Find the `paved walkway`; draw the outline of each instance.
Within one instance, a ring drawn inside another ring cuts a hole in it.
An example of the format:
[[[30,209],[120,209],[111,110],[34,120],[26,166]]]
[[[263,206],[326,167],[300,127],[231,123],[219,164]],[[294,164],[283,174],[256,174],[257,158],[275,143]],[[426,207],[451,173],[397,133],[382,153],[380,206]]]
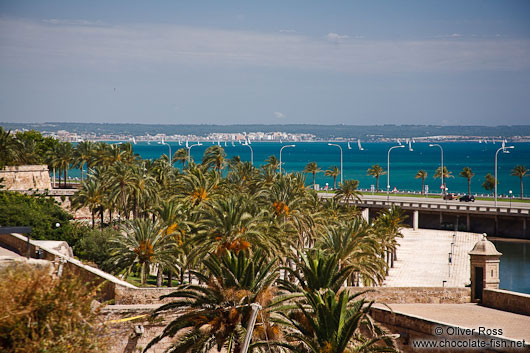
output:
[[[443,324],[464,328],[475,329],[476,333],[481,326],[490,329],[502,329],[502,335],[494,335],[517,340],[524,340],[530,343],[530,316],[521,315],[485,307],[475,304],[389,304],[389,307],[395,312]],[[383,309],[385,307],[379,306]]]
[[[459,232],[449,231],[420,229],[416,231],[409,229],[402,229],[404,237],[398,240],[399,246],[397,252],[398,259],[394,264],[394,268],[389,269],[389,273],[382,286],[395,287],[442,287],[445,280],[445,286],[452,287],[463,287],[470,282],[470,265],[468,253],[482,236],[474,233]],[[452,264],[448,261],[453,242]]]

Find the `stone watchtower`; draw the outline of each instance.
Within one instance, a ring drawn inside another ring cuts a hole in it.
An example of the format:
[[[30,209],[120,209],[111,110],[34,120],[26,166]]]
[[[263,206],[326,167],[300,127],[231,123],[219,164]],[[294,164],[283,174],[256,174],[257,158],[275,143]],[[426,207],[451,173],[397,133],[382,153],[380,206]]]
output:
[[[487,240],[485,232],[482,239],[475,244],[473,249],[468,254],[470,255],[471,273],[471,302],[478,302],[482,300],[483,288],[498,289],[500,280],[499,277],[499,271],[500,257],[502,253],[498,252],[494,244]]]

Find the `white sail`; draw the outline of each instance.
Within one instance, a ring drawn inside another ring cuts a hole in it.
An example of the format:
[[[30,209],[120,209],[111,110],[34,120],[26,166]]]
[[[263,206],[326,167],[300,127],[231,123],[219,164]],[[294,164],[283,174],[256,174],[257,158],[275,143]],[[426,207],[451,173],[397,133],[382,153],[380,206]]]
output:
[[[358,147],[360,151],[363,151],[364,149],[361,145],[361,141],[362,140],[358,139]]]
[[[409,151],[413,151],[412,145],[412,141],[410,140],[409,139],[408,144]]]
[[[348,141],[347,146],[350,151],[352,149],[350,145],[350,141]]]

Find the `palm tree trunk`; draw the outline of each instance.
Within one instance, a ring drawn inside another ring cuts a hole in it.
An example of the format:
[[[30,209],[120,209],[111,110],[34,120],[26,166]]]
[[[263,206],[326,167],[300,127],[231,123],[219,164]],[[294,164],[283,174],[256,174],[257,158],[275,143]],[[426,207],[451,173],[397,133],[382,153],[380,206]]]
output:
[[[168,274],[168,287],[172,287],[173,276],[173,272],[170,268]]]
[[[141,285],[145,285],[146,281],[145,269],[146,265],[147,264],[143,263],[142,262],[140,275],[141,279]]]
[[[103,229],[104,221],[104,208],[102,207],[100,207],[100,229]]]
[[[376,189],[378,193],[379,191],[379,176],[376,176]]]
[[[334,176],[334,189],[336,189],[336,182],[337,176]]]
[[[157,287],[161,287],[162,285],[163,274],[163,270],[161,266],[159,264],[157,274]]]
[[[523,199],[523,178],[521,175],[520,180],[521,193],[520,197],[522,201]]]
[[[81,164],[81,184],[83,181],[83,168],[84,164],[85,163]]]
[[[424,188],[425,182],[425,178],[422,178],[422,187],[421,191],[422,195],[425,194],[424,190],[426,189]]]
[[[92,220],[92,229],[96,228],[95,227],[95,211],[93,210],[91,210]]]
[[[316,173],[313,173],[313,190],[315,190],[315,181]]]
[[[468,178],[468,195],[471,195],[470,188],[471,180],[472,179]]]

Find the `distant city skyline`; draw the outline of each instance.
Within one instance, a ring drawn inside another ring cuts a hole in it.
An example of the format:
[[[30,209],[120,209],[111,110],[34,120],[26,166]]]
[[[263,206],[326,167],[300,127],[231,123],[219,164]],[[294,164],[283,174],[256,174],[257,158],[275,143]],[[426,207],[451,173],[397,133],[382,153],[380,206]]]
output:
[[[386,124],[484,125],[489,126],[526,124],[530,123],[530,1],[345,1],[327,2],[305,1],[204,1],[186,2],[164,1],[50,1],[6,0],[0,3],[0,122],[63,122],[193,124],[339,124],[363,125]]]

